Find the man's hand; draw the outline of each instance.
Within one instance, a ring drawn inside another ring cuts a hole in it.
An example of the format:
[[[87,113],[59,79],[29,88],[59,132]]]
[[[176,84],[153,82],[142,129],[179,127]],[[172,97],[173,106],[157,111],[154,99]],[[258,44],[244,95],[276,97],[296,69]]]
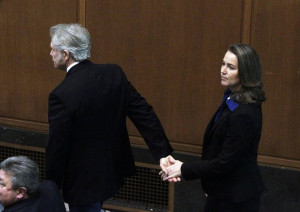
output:
[[[161,158],[160,161],[160,167],[163,172],[167,173],[167,168],[170,164],[168,158],[171,157],[170,155],[164,158]]]
[[[180,177],[182,176],[181,171],[181,167],[183,163],[184,162],[182,162],[178,160],[175,160],[173,157],[173,160],[169,162],[171,163],[169,164],[172,164],[167,169],[168,176],[163,179],[164,180],[168,180],[170,182],[177,182],[181,181],[181,178]]]
[[[171,156],[170,155],[168,156],[160,159],[160,166],[162,170],[159,173],[159,174],[163,180],[168,180],[170,182],[177,182],[181,181],[180,177],[178,176],[170,177],[169,168],[170,167],[173,165],[177,164],[179,162],[182,164],[180,161],[176,160]],[[181,177],[181,173],[180,171],[180,175]],[[173,175],[175,174],[173,173],[172,173]],[[172,168],[171,170],[173,170]],[[180,166],[181,168],[181,165]]]

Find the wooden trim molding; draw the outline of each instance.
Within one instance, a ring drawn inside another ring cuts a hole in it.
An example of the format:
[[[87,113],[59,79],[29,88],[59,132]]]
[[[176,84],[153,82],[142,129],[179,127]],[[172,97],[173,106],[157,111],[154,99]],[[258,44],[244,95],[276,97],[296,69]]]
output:
[[[141,167],[149,168],[154,169],[158,169],[158,170],[161,168],[159,167],[161,166],[152,164],[140,162],[135,162],[135,165]]]
[[[172,147],[180,152],[184,153],[201,154],[202,152],[202,146],[198,145],[185,144],[181,142],[175,141],[170,141]],[[143,138],[142,137],[134,136],[129,136],[131,144],[135,146],[141,147],[145,147],[146,144]]]
[[[9,126],[10,126],[14,128],[18,128],[22,129],[33,130],[40,132],[48,132],[48,124],[46,123],[30,121],[26,120],[14,119],[10,118],[0,117],[0,125]]]
[[[168,207],[168,212],[173,212],[174,210],[174,205],[175,205],[174,201],[175,191],[175,187],[174,183],[170,182],[169,183],[169,192],[168,199],[169,197],[168,204],[169,202]]]
[[[260,155],[258,157],[258,161],[260,164],[264,164],[269,165],[278,166],[282,168],[290,168],[300,170],[300,161],[297,160],[282,158],[270,156]]]
[[[146,210],[138,209],[127,207],[122,206],[118,206],[110,204],[103,203],[103,208],[106,208],[116,210],[120,210],[126,212],[124,211],[129,212],[149,212]]]
[[[24,145],[17,144],[5,142],[1,142],[0,140],[0,146],[13,148],[18,149],[24,150],[28,150],[32,151],[45,153],[45,151],[46,153],[45,148],[36,147],[32,146]]]
[[[300,170],[300,161],[296,160],[283,158],[270,156],[263,155],[259,155],[258,158],[258,163],[280,167],[284,167],[289,168]],[[171,141],[170,142],[172,146],[176,151],[176,152],[184,154],[191,154],[200,155],[202,152],[202,146],[199,145],[199,146],[187,144]],[[134,136],[130,136],[130,140],[132,145],[134,146],[141,147],[145,148],[146,146],[145,141],[140,137]]]

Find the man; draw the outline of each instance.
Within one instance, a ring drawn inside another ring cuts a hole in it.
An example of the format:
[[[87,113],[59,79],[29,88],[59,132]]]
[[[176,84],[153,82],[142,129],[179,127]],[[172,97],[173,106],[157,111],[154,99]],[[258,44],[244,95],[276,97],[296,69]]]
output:
[[[47,178],[55,181],[63,190],[64,200],[69,203],[70,211],[100,211],[102,202],[115,194],[123,184],[124,177],[134,174],[135,167],[126,126],[126,115],[131,119],[145,140],[155,159],[159,160],[169,155],[172,150],[160,122],[152,108],[128,81],[125,74],[118,65],[110,64],[94,64],[88,60],[91,46],[89,33],[87,29],[78,24],[60,24],[50,28],[51,44],[51,54],[55,68],[67,71],[66,77],[61,84],[52,91],[49,96],[49,138],[46,151],[46,172]]]
[[[62,197],[57,187],[53,182],[49,181],[39,182],[39,170],[37,165],[35,162],[24,156],[9,157],[0,164],[0,202],[4,208],[4,212],[50,212],[66,212]]]

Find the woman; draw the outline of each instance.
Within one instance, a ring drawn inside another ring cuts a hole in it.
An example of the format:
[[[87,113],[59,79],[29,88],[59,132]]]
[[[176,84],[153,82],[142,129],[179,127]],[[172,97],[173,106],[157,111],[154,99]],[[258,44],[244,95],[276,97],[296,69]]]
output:
[[[261,68],[258,56],[254,49],[248,45],[244,44],[235,44],[230,46],[224,57],[221,68],[221,85],[227,87],[224,93],[224,97],[221,105],[209,123],[205,132],[203,146],[202,160],[188,163],[183,163],[169,156],[167,159],[170,165],[160,173],[163,179],[175,182],[180,180],[180,177],[189,180],[201,177],[203,189],[207,196],[207,199],[204,211],[220,211],[224,212],[229,211],[259,211],[260,197],[264,188],[260,173],[257,164],[257,151],[261,134],[262,124],[262,120],[261,103],[266,101],[261,74]]]

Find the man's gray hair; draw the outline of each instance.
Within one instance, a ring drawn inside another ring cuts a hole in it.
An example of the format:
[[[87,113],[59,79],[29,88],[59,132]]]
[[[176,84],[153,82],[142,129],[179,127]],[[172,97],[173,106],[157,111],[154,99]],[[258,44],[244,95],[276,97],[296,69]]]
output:
[[[52,26],[50,29],[50,35],[52,39],[52,43],[53,47],[60,51],[67,50],[71,55],[74,60],[79,62],[86,59],[90,57],[90,53],[91,45],[90,36],[88,30],[80,25],[81,24],[57,24],[59,25]]]
[[[12,175],[11,181],[12,185],[12,189],[17,189],[21,187],[25,187],[27,190],[27,194],[30,195],[38,190],[39,184],[39,169],[37,164],[26,156],[15,156],[5,159],[0,165],[0,169],[4,170],[7,173]]]

